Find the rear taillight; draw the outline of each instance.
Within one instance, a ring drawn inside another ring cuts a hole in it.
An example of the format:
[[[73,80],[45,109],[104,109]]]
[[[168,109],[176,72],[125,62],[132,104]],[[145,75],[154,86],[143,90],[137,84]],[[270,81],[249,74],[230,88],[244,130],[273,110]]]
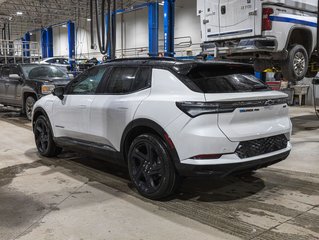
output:
[[[235,108],[226,104],[215,102],[176,102],[176,106],[182,111],[191,117],[196,117],[200,115],[207,114],[233,112]]]
[[[270,15],[274,13],[274,10],[271,8],[263,8],[262,26],[262,30],[265,31],[273,30],[272,29],[272,22],[270,18]]]
[[[182,111],[189,116],[193,118],[205,114],[231,113],[236,110],[234,109],[241,108],[266,107],[274,105],[280,105],[287,104],[288,98],[279,98],[275,99],[268,99],[256,100],[234,101],[212,102],[193,102],[189,101],[181,102],[176,102],[176,106]]]

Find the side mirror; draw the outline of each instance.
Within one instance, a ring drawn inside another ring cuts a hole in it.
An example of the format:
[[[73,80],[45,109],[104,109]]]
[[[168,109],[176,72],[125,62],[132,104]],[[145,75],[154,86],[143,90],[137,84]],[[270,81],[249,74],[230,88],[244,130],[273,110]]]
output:
[[[65,99],[64,98],[64,87],[58,87],[54,89],[52,93],[55,97],[56,96],[61,100]]]
[[[22,77],[17,74],[9,74],[9,79],[11,79],[21,81],[22,78],[20,78]]]

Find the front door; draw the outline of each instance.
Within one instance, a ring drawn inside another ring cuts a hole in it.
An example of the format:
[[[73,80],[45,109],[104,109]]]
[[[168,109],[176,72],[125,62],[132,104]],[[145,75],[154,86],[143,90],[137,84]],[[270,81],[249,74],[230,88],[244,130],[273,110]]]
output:
[[[90,111],[91,105],[95,97],[96,91],[105,73],[106,69],[103,65],[100,67],[96,67],[81,75],[78,78],[74,79],[66,89],[66,92],[63,100],[56,98],[54,102],[53,111],[53,125],[55,132],[56,137],[66,137],[79,140],[88,140],[89,130],[92,126],[90,124]]]

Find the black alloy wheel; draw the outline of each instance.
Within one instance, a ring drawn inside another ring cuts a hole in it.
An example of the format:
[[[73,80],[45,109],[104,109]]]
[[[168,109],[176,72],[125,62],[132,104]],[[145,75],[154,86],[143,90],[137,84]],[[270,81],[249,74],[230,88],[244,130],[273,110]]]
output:
[[[36,121],[34,127],[35,142],[39,153],[43,156],[48,157],[52,157],[56,156],[60,153],[61,153],[62,149],[56,146],[54,141],[53,140],[52,132],[49,123],[45,117],[43,116],[39,116]]]
[[[152,199],[160,199],[168,196],[176,189],[178,177],[176,173],[166,146],[162,139],[155,135],[149,134],[145,134],[136,138],[131,145],[128,155],[128,164],[130,176],[134,185],[142,196]]]

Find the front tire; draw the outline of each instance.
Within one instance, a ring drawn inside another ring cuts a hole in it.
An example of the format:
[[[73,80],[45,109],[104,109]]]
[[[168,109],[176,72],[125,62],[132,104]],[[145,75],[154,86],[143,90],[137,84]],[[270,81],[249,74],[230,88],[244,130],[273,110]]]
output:
[[[308,68],[309,63],[309,59],[308,54],[305,48],[301,45],[296,44],[290,47],[287,60],[283,63],[281,67],[284,78],[289,81],[294,83],[303,79],[306,75]]]
[[[128,160],[128,167],[130,176],[134,186],[142,196],[150,199],[157,200],[162,199],[172,194],[178,186],[178,176],[173,165],[168,149],[161,138],[152,134],[143,134],[134,139],[129,149],[127,158]]]
[[[43,156],[48,157],[54,157],[61,153],[62,152],[62,148],[56,146],[56,145],[53,139],[53,136],[49,122],[45,116],[39,116],[36,120],[34,127],[35,142],[39,153]]]
[[[28,96],[25,101],[24,108],[27,119],[31,121],[32,117],[32,113],[33,107],[36,101],[34,97],[32,96]]]

